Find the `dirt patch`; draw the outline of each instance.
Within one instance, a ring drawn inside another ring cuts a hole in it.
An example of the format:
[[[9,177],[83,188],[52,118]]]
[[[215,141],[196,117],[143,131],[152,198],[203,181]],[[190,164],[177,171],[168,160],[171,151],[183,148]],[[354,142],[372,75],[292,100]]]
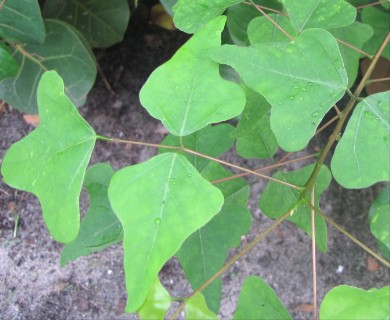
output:
[[[52,240],[44,225],[38,200],[33,195],[11,189],[0,180],[0,316],[5,319],[137,319],[135,315],[124,314],[123,310],[126,300],[121,246],[117,245],[102,252],[81,258],[62,268],[58,265],[62,246]],[[79,110],[98,134],[110,136],[159,143],[167,131],[140,106],[138,95],[140,88],[154,69],[169,58],[188,37],[180,32],[165,31],[146,23],[147,19],[136,17],[131,23],[126,38],[122,43],[107,50],[97,52],[97,57],[103,72],[116,94],[112,96],[104,83],[100,75],[86,105]],[[235,309],[237,298],[242,284],[248,274],[260,275],[272,286],[295,319],[311,319],[311,243],[306,235],[286,221],[245,257],[223,275],[223,295],[220,315],[221,319],[230,319]],[[329,226],[329,250],[327,254],[318,253],[318,293],[320,301],[328,290],[339,284],[349,284],[367,289],[389,284],[389,271],[373,260],[363,250]],[[375,240],[369,233],[367,212],[372,199],[378,192],[381,186],[357,191],[347,191],[333,183],[322,199],[324,212],[354,235],[371,247],[375,247]],[[125,146],[98,142],[90,163],[107,162],[117,169],[146,160],[157,153],[155,149],[129,145]],[[30,132],[33,128],[26,123],[20,113],[7,107],[0,115],[0,156],[1,160],[10,145]],[[250,178],[252,193],[249,207],[253,215],[253,225],[250,233],[243,238],[241,248],[273,222],[258,210],[257,201],[266,183]],[[160,275],[163,283],[174,297],[184,296],[191,291],[176,259],[172,259],[164,267]],[[243,161],[239,164],[253,168],[265,165],[267,161]],[[86,212],[89,202],[84,193],[81,202],[82,213]],[[224,157],[235,163],[239,161],[232,150]],[[14,227],[16,216],[20,219],[15,233]],[[231,256],[239,250],[231,251]]]

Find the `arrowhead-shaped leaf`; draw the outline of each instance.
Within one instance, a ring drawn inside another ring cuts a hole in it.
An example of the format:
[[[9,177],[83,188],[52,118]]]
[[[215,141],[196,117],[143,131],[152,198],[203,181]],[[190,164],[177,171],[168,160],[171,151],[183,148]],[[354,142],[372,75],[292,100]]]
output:
[[[73,104],[65,94],[63,81],[55,71],[45,72],[40,81],[37,92],[40,120],[40,125],[26,137],[11,146],[4,158],[2,166],[2,172],[5,182],[13,187],[33,193],[39,198],[42,208],[44,220],[50,232],[57,241],[64,242],[70,242],[76,237],[79,230],[79,196],[84,178],[86,168],[90,158],[96,139],[95,132],[79,114]]]
[[[0,4],[0,38],[3,38],[9,42],[13,42],[28,43],[32,42],[37,43],[43,43],[45,38],[45,27],[43,23],[38,0],[3,0]]]
[[[165,153],[154,157],[146,162],[122,169],[114,175],[110,184],[108,194],[112,206],[123,226],[124,234],[124,264],[126,279],[126,285],[129,297],[126,311],[135,312],[143,303],[159,271],[166,261],[174,255],[188,236],[208,222],[215,215],[219,212],[223,203],[223,196],[221,192],[200,176],[198,172],[188,161],[184,156],[176,153]]]
[[[283,48],[260,44],[255,47],[241,47],[225,45],[213,51],[212,56],[217,62],[230,65],[239,73],[246,85],[264,96],[272,106],[271,121],[271,127],[280,146],[287,151],[296,151],[304,148],[312,136],[324,116],[334,103],[343,96],[348,82],[346,73],[337,43],[333,36],[325,30],[319,29],[312,29],[303,31],[293,42]]]
[[[85,40],[81,39],[78,31],[66,23],[56,20],[46,20],[45,23],[47,34],[44,44],[28,44],[24,46],[16,46],[13,55],[21,66],[21,69],[15,78],[10,78],[0,81],[0,99],[2,99],[14,107],[28,113],[38,113],[38,108],[36,98],[36,93],[38,80],[45,71],[52,70],[56,70],[63,79],[65,84],[65,92],[73,103],[78,107],[84,104],[87,94],[91,88],[95,80],[96,74],[96,67],[92,51],[85,44]]]
[[[251,224],[251,215],[247,208],[247,203],[249,195],[249,189],[245,181],[241,179],[236,179],[219,183],[216,186],[223,192],[225,199],[224,204],[219,214],[214,217],[210,222],[191,235],[184,243],[178,252],[177,256],[184,271],[194,290],[198,288],[209,278],[223,266],[228,255],[229,249],[233,248],[239,245],[242,236],[248,232]],[[221,296],[222,281],[218,278],[203,291],[209,307],[213,312],[218,312]],[[202,175],[211,182],[232,175],[219,164],[214,163],[211,163],[202,171]]]
[[[304,29],[315,28],[331,29],[346,26],[354,22],[356,15],[356,11],[355,7],[345,1],[341,0],[322,1],[316,0],[297,1],[293,0],[281,0],[288,14],[292,24],[297,31],[303,31]]]
[[[233,318],[235,320],[280,319],[292,319],[291,315],[283,305],[274,291],[262,278],[254,276],[248,276],[245,281],[242,287],[237,304],[237,308]]]
[[[332,172],[334,177],[338,183],[347,188],[362,188],[367,187],[379,181],[390,181],[390,151],[389,147],[390,125],[390,91],[369,96],[359,103],[355,108],[342,137],[336,148],[331,164]]]
[[[196,294],[186,301],[186,319],[190,320],[218,320],[217,316],[213,312],[208,309],[205,299],[201,293],[196,293]]]
[[[138,310],[138,314],[141,320],[163,319],[171,304],[172,299],[167,291],[161,283],[158,277],[157,277],[147,296],[145,301],[141,308]]]
[[[118,219],[112,210],[107,193],[109,184],[114,171],[110,165],[103,163],[95,165],[88,169],[85,178],[84,185],[88,192],[90,197],[90,206],[85,218],[81,222],[79,234],[75,240],[65,245],[61,255],[61,264],[62,266],[76,259],[81,256],[85,256],[95,252],[101,251],[109,246],[121,241],[123,237],[122,227]]]
[[[153,117],[160,119],[166,128],[173,134],[179,136],[188,135],[204,127],[209,124],[229,119],[238,115],[242,112],[245,104],[245,94],[239,85],[225,80],[220,77],[218,64],[209,58],[210,51],[220,46],[221,40],[221,33],[225,23],[226,17],[218,17],[207,24],[203,29],[198,32],[185,44],[176,53],[170,60],[155,70],[151,75],[141,90],[140,95],[141,103]]]
[[[363,289],[358,288],[345,285],[341,285],[329,291],[326,295],[320,307],[320,319],[323,320],[344,319],[359,320],[364,319],[377,320],[388,319],[390,312],[390,286],[386,286],[380,289],[371,289],[367,291]]]
[[[300,192],[287,186],[272,181],[269,182],[260,199],[259,206],[263,213],[272,218],[277,219],[286,212],[300,200]],[[278,172],[273,175],[274,178],[300,186],[304,186],[314,169],[314,165],[309,165],[299,170],[291,172]],[[304,205],[300,205],[288,220],[294,223],[303,230],[311,237],[311,209]],[[323,166],[318,176],[315,187],[315,206],[319,209],[319,199],[321,194],[328,186],[331,180],[331,174],[327,167]],[[318,247],[322,252],[326,252],[327,248],[327,231],[326,224],[323,218],[316,214],[315,216],[316,238],[316,242]]]
[[[262,96],[253,90],[247,89],[247,103],[236,129],[233,133],[233,137],[237,139],[236,145],[237,153],[243,157],[248,158],[269,158],[274,155],[278,148],[278,144],[270,126],[270,112],[271,106]]]
[[[54,18],[62,20],[77,28],[85,37],[91,47],[105,48],[121,41],[126,30],[130,16],[129,4],[127,0],[112,0],[108,1],[104,0],[91,1],[87,0],[80,0],[74,1],[70,0],[60,1],[52,1],[45,1],[43,12],[44,18]]]
[[[4,44],[0,43],[0,81],[6,78],[13,77],[16,75],[19,69],[19,66],[16,60],[13,58],[8,49]]]
[[[243,0],[199,0],[195,1],[191,0],[178,0],[177,4],[173,7],[174,17],[174,23],[177,28],[187,33],[194,33],[201,29],[210,21],[215,18],[219,16],[230,6],[240,3]]]
[[[230,137],[234,127],[228,124],[220,124],[215,126],[208,126],[202,129],[182,138],[182,142],[185,147],[200,153],[213,157],[217,157],[229,149],[233,145],[234,139]],[[187,158],[198,171],[202,171],[206,165],[210,162],[210,160],[188,153],[182,154]],[[163,145],[176,146],[181,146],[180,138],[171,134],[169,134],[162,142]],[[168,152],[172,150],[161,148],[160,153]]]
[[[374,30],[374,34],[372,38],[364,44],[363,50],[373,55],[375,54],[383,42],[387,35],[389,31],[389,15],[388,13],[373,7],[367,7],[362,10],[361,16],[362,22],[370,25]],[[388,44],[381,55],[390,60],[390,46]]]

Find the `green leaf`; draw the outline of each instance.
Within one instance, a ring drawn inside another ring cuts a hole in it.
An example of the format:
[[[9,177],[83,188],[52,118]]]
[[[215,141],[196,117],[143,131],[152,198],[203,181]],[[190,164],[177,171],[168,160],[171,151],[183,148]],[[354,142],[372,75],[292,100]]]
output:
[[[108,47],[122,40],[128,24],[130,16],[129,4],[127,0],[109,0],[111,1],[101,0],[92,1],[86,0],[51,0],[44,3],[43,14],[45,18],[54,18],[62,20],[77,28],[85,37],[91,47],[104,48]]]
[[[173,16],[173,9],[172,9],[175,4],[176,4],[178,0],[160,0],[161,3],[169,15]]]
[[[178,0],[177,4],[173,8],[174,15],[173,20],[176,27],[181,30],[187,33],[194,33],[198,31],[207,25],[210,21],[219,16],[230,6],[234,5],[241,2],[243,0],[199,0],[195,1],[191,0]]]
[[[386,37],[389,31],[389,14],[376,8],[372,7],[367,7],[362,10],[361,15],[362,22],[370,25],[374,30],[374,34],[372,38],[364,44],[363,50],[373,55],[377,52],[379,48],[382,44]],[[388,44],[381,55],[390,60],[390,46]]]
[[[233,318],[235,320],[243,319],[247,320],[251,319],[255,320],[260,319],[292,319],[291,315],[283,305],[274,291],[262,278],[254,276],[248,276],[245,281],[242,287],[237,304],[237,308]]]
[[[65,92],[76,107],[83,105],[86,99],[87,94],[93,85],[96,77],[96,68],[93,54],[90,48],[86,47],[77,30],[65,23],[57,20],[46,20],[45,24],[47,32],[47,36],[43,44],[31,44],[16,47],[13,55],[20,65],[21,69],[15,78],[10,78],[0,81],[0,98],[19,110],[29,113],[37,113],[38,109],[36,95],[38,80],[45,71],[52,70],[56,70],[63,79],[65,84]]]
[[[323,320],[343,319],[348,320],[364,320],[368,319],[373,320],[381,320],[389,318],[390,310],[390,286],[387,286],[380,289],[371,289],[367,291],[362,289],[345,285],[341,285],[329,291],[326,295],[320,307],[320,319]]]
[[[13,77],[16,75],[19,69],[19,65],[15,59],[11,56],[7,47],[1,43],[0,44],[0,81],[6,78]]]
[[[219,63],[227,64],[236,69],[247,86],[264,96],[272,106],[271,121],[271,127],[280,146],[287,151],[296,151],[305,147],[323,118],[332,105],[343,96],[348,82],[346,73],[337,43],[332,35],[325,30],[317,29],[303,31],[290,45],[282,48],[265,44],[258,44],[255,48],[240,47],[229,45],[225,45],[213,51],[212,57]]]
[[[147,296],[145,301],[141,308],[138,310],[138,314],[141,320],[163,319],[170,306],[172,299],[169,294],[161,283],[158,277],[157,277]]]
[[[330,31],[334,37],[343,41],[355,47],[355,48],[362,49],[363,45],[367,40],[371,38],[373,34],[373,29],[369,25],[357,22],[355,22],[348,27],[334,29]],[[360,53],[353,49],[339,42],[340,51],[342,56],[349,80],[348,85],[349,89],[353,85],[356,79],[359,68]]]
[[[251,5],[242,3],[229,7],[227,11],[227,25],[230,36],[234,43],[241,46],[245,46],[249,45],[248,34],[247,35],[248,24],[255,18],[259,16],[259,11]],[[263,6],[277,10],[281,10],[283,8],[279,2],[272,0],[255,0],[254,3],[259,4]]]
[[[248,37],[252,46],[261,43],[270,43],[275,44],[279,43],[286,44],[290,41],[288,37],[283,33],[272,23],[268,19],[263,16],[254,19],[249,23],[248,28]],[[278,14],[274,14],[272,13],[268,16],[275,22],[292,37],[296,38],[299,34],[292,26],[288,17]]]
[[[112,210],[107,193],[109,184],[114,171],[110,165],[103,163],[99,163],[88,169],[85,178],[84,185],[88,192],[90,197],[90,206],[85,218],[81,223],[79,234],[75,240],[65,245],[61,255],[61,265],[63,266],[69,262],[74,260],[81,256],[85,256],[102,250],[112,245],[121,241],[123,237],[122,227],[118,219]]]
[[[182,46],[170,60],[155,70],[151,75],[141,90],[140,95],[141,103],[153,117],[160,119],[166,128],[173,134],[179,136],[188,135],[204,127],[208,124],[223,121],[239,115],[244,108],[245,98],[243,91],[239,85],[222,79],[219,74],[219,65],[209,58],[210,51],[220,46],[220,35],[225,23],[225,17],[218,17],[210,22],[206,27],[194,35],[187,43]]]
[[[247,103],[236,129],[233,133],[233,137],[237,138],[236,147],[238,154],[245,158],[269,158],[274,155],[278,148],[278,144],[270,126],[270,112],[271,106],[261,95],[252,90],[247,89]]]
[[[26,137],[11,146],[3,159],[2,170],[4,181],[12,187],[34,193],[39,198],[41,205],[45,222],[52,236],[58,241],[68,243],[76,237],[79,230],[79,196],[84,178],[86,168],[92,153],[96,138],[95,132],[79,114],[69,98],[65,95],[63,81],[54,70],[43,74],[38,87],[38,100],[40,120],[39,126]]]
[[[217,157],[229,149],[233,145],[234,139],[230,137],[234,127],[228,124],[221,124],[214,126],[208,126],[187,136],[182,138],[182,142],[185,147],[200,153],[213,157]],[[211,161],[204,158],[188,153],[183,154],[199,172]],[[170,134],[162,141],[161,145],[177,146],[181,146],[180,138],[171,134]],[[160,153],[171,152],[171,150],[160,148]]]
[[[219,190],[204,179],[199,174],[183,155],[175,153],[165,153],[154,157],[146,162],[122,169],[114,175],[110,184],[108,194],[112,207],[123,225],[124,233],[124,264],[128,297],[127,312],[134,312],[142,305],[159,271],[165,262],[176,253],[186,238],[192,233],[208,222],[213,216],[219,212],[223,203],[223,196]]]
[[[390,204],[388,204],[377,209],[375,214],[371,220],[370,224],[370,228],[373,235],[382,243],[389,249],[390,249]]]
[[[38,0],[3,0],[0,4],[0,38],[3,38],[9,42],[19,42],[23,43],[27,42],[44,43],[45,35],[46,34],[39,6]]]
[[[196,293],[195,295],[190,298],[186,301],[186,319],[191,320],[216,320],[218,319],[216,315],[208,309],[205,299],[201,293]]]
[[[293,207],[300,199],[300,191],[272,181],[269,182],[260,199],[259,206],[264,214],[273,219],[277,219]],[[314,164],[305,167],[296,171],[288,172],[278,172],[272,176],[275,178],[299,186],[304,186],[311,175],[314,168]],[[311,225],[311,209],[304,205],[299,205],[288,220],[294,223],[311,237]],[[322,192],[326,190],[331,180],[331,176],[330,172],[326,166],[322,166],[315,185],[315,207],[319,209],[319,199]],[[323,218],[316,214],[315,217],[316,239],[316,243],[318,247],[322,252],[326,252],[327,248],[327,231],[326,224]]]
[[[224,193],[225,201],[220,213],[215,216],[210,222],[191,235],[184,243],[177,254],[179,261],[182,266],[184,271],[194,290],[198,289],[201,285],[223,266],[228,255],[229,249],[236,247],[240,244],[241,236],[249,231],[251,223],[251,215],[247,208],[247,204],[249,195],[249,189],[246,182],[241,179],[236,179],[224,182],[221,182],[215,185]],[[209,308],[217,314],[221,298],[221,291],[222,283],[220,278],[209,285],[203,292]],[[202,172],[203,177],[212,182],[232,175],[217,163],[210,163]]]
[[[339,184],[346,188],[362,188],[367,187],[379,181],[390,181],[390,155],[389,146],[390,124],[390,91],[385,92],[374,94],[366,98],[357,105],[349,121],[342,137],[336,148],[331,164],[332,172],[334,177]]]
[[[314,28],[332,29],[335,28],[344,27],[353,23],[356,17],[356,11],[355,7],[342,0],[323,1],[315,0],[298,1],[292,0],[281,0],[288,14],[292,24],[296,30],[300,32],[305,29]]]

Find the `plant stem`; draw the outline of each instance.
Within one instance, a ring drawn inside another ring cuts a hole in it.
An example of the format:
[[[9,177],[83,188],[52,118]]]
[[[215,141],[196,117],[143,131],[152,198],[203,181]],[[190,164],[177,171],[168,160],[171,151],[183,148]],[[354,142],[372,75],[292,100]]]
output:
[[[370,84],[372,83],[386,81],[390,81],[390,77],[384,77],[386,78],[382,78],[372,79],[367,81],[366,84]]]
[[[370,59],[374,58],[371,56],[373,55],[371,55],[364,51],[344,41],[340,39],[336,38],[336,41],[356,51],[357,52],[358,52],[367,57]]]
[[[289,216],[290,216],[291,210],[290,210],[285,213],[270,226],[253,240],[241,251],[230,260],[217,272],[212,276],[190,295],[187,299],[202,291],[206,288],[215,280],[220,276],[237,261],[240,259],[262,240],[273,230],[282,222]],[[170,320],[174,320],[185,307],[185,302],[183,302],[175,311],[170,318]]]
[[[316,259],[316,239],[315,218],[315,210],[311,209],[311,218],[312,240],[312,266],[313,288],[313,319],[316,320],[318,319],[317,302],[317,280]],[[311,205],[314,209],[315,205],[315,189],[313,188],[311,192]]]
[[[351,98],[345,109],[340,117],[338,122],[335,128],[323,150],[319,159],[308,181],[305,186],[305,189],[302,193],[301,197],[305,198],[307,193],[314,187],[316,180],[323,163],[335,141],[336,141],[347,118],[347,117],[355,105],[356,100]],[[365,86],[367,81],[369,78],[381,55],[386,46],[390,39],[390,33],[388,33],[387,37],[386,37],[367,70],[360,82],[358,86],[353,94],[355,97],[359,97],[361,92]]]
[[[384,1],[378,1],[376,2],[363,5],[357,6],[356,9],[361,9],[366,7],[373,6],[384,3],[388,3],[388,0]]]

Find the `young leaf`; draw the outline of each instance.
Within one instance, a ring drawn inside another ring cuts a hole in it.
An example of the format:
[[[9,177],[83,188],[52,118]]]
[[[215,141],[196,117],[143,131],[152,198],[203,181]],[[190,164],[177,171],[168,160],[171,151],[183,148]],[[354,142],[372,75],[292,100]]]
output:
[[[233,318],[235,320],[243,319],[247,320],[251,319],[255,320],[260,319],[292,319],[291,315],[283,305],[274,291],[262,278],[254,276],[248,276],[245,281],[242,287],[237,304],[237,308]]]
[[[270,112],[271,106],[260,94],[248,88],[247,90],[247,101],[246,106],[237,125],[236,129],[233,133],[233,137],[237,139],[236,145],[237,153],[245,158],[269,158],[274,155],[278,148],[278,144],[270,126]]]
[[[37,113],[38,109],[36,98],[36,91],[38,80],[43,73],[48,70],[56,70],[63,79],[65,86],[65,92],[76,107],[80,106],[85,102],[86,96],[95,81],[96,73],[96,67],[92,51],[85,45],[85,41],[80,38],[78,31],[66,23],[56,20],[46,20],[45,25],[47,32],[46,38],[44,44],[28,44],[24,46],[19,45],[15,47],[14,56],[20,65],[21,69],[15,78],[10,78],[0,81],[0,99],[2,99],[14,107],[28,113]]]
[[[370,228],[373,235],[390,250],[390,204],[386,204],[388,205],[382,206],[378,209],[377,209],[375,214],[372,218],[370,224]]]
[[[182,142],[185,147],[206,155],[213,157],[217,157],[229,149],[233,145],[234,139],[230,137],[234,127],[228,124],[219,124],[221,125],[208,126],[187,136],[182,138]],[[204,167],[211,161],[204,158],[187,153],[182,154],[187,158],[198,171],[202,171]],[[169,134],[162,142],[163,145],[176,146],[181,146],[180,138],[171,134]],[[171,150],[161,148],[160,153],[168,152]]]
[[[341,28],[334,29],[330,31],[335,37],[359,49],[362,48],[364,43],[371,38],[373,34],[373,30],[370,25],[365,24],[357,22],[355,22],[349,26]],[[340,51],[342,56],[349,80],[348,85],[349,89],[354,83],[359,69],[359,65],[360,53],[354,49],[347,46],[339,42]]]
[[[141,90],[140,99],[142,104],[152,116],[160,120],[172,134],[179,136],[188,135],[204,127],[208,124],[223,121],[239,115],[243,110],[245,103],[245,96],[240,86],[225,80],[220,77],[218,64],[209,58],[210,50],[219,47],[221,42],[220,35],[225,23],[226,17],[218,17],[207,24],[205,28],[196,33],[187,43],[182,46],[170,60],[155,70],[151,75]]]
[[[373,55],[375,54],[383,42],[387,35],[389,31],[389,14],[383,11],[373,7],[367,7],[362,10],[361,16],[362,22],[366,23],[373,27],[374,31],[373,37],[368,41],[364,44],[363,50]],[[390,47],[388,44],[381,55],[390,60]]]
[[[248,233],[251,223],[251,215],[247,208],[247,203],[249,195],[249,189],[245,181],[241,179],[235,179],[226,182],[218,183],[216,186],[223,192],[225,199],[224,204],[220,212],[207,224],[191,235],[184,243],[176,255],[187,277],[191,284],[193,289],[197,289],[202,284],[223,266],[228,255],[228,250],[239,245],[242,235]],[[203,293],[211,310],[216,313],[218,312],[221,296],[221,290],[222,284],[221,279],[217,279],[204,290]],[[221,166],[215,163],[210,163],[202,172],[203,177],[212,182],[219,179],[231,176],[231,174]]]
[[[208,309],[205,299],[201,293],[197,293],[186,301],[186,319],[191,320],[218,320],[217,316],[213,312]]]
[[[9,52],[8,48],[0,42],[0,81],[6,78],[13,77],[16,75],[19,69],[19,66],[17,62],[12,56]]]
[[[286,212],[299,201],[300,195],[299,191],[275,182],[269,182],[260,199],[259,206],[263,213],[271,218],[276,219]],[[310,165],[296,171],[284,173],[285,172],[278,172],[273,175],[274,178],[300,186],[304,186],[314,169],[314,165]],[[300,205],[288,220],[294,223],[303,230],[310,236],[312,235],[311,226],[311,209],[304,205]],[[323,165],[318,176],[315,187],[315,207],[319,208],[319,199],[321,194],[328,186],[331,180],[331,174],[327,167]],[[326,252],[327,248],[327,231],[326,224],[323,218],[315,214],[316,239],[316,243],[318,247],[322,252]]]
[[[159,319],[163,319],[170,306],[172,299],[167,291],[161,283],[158,277],[157,277],[146,298],[145,302],[137,312],[141,320]]]
[[[287,151],[296,151],[304,148],[312,136],[324,116],[334,103],[343,96],[348,82],[346,73],[337,43],[332,35],[323,29],[311,29],[303,32],[293,41],[289,45],[282,48],[265,44],[260,44],[255,47],[240,47],[229,45],[225,45],[213,51],[212,56],[217,62],[229,65],[236,69],[247,86],[264,96],[272,106],[271,121],[271,127],[280,146]]]
[[[79,196],[84,178],[86,168],[90,158],[96,139],[95,132],[79,114],[69,98],[65,95],[63,81],[55,71],[50,71],[43,74],[40,80],[37,93],[40,119],[40,125],[26,137],[11,146],[4,158],[1,170],[6,183],[13,187],[33,193],[39,198],[42,208],[44,220],[52,236],[58,241],[66,243],[71,241],[76,237],[79,230]]]
[[[64,1],[46,1],[43,10],[43,14],[45,18],[54,18],[62,20],[77,28],[85,37],[91,47],[104,48],[108,47],[122,40],[129,21],[130,15],[129,5],[127,0],[109,0],[111,1],[102,0],[92,1],[82,0],[76,1],[66,0]]]
[[[372,320],[376,320],[388,319],[390,312],[390,286],[387,286],[380,289],[371,289],[367,291],[362,289],[345,285],[341,285],[329,291],[326,295],[320,307],[320,319],[323,320],[344,319],[353,320],[364,320],[368,319]]]
[[[173,7],[174,17],[174,23],[177,28],[187,33],[194,33],[198,31],[204,27],[210,21],[219,16],[230,6],[240,3],[243,0],[199,0],[195,1],[191,0],[178,0],[177,4]]]
[[[374,94],[366,98],[356,106],[340,141],[337,146],[331,163],[332,173],[337,182],[346,188],[362,188],[367,187],[379,181],[390,181],[390,151],[389,147],[390,121],[390,91],[381,93]]]
[[[347,2],[342,0],[321,1],[315,0],[298,1],[292,0],[281,0],[282,3],[287,11],[292,24],[296,30],[300,32],[305,29],[314,28],[332,29],[347,26],[354,22],[356,15],[356,8]]]
[[[227,11],[227,25],[230,36],[234,43],[241,46],[245,46],[249,45],[248,34],[247,35],[248,24],[255,18],[259,16],[259,11],[251,5],[242,3],[229,7]],[[283,8],[279,2],[272,0],[255,0],[254,3],[270,8],[277,10],[281,10]]]
[[[76,239],[64,246],[61,256],[61,265],[63,266],[69,262],[74,260],[81,256],[85,256],[95,252],[101,251],[109,246],[121,241],[123,237],[122,227],[118,219],[112,210],[107,194],[108,186],[114,171],[110,165],[103,163],[99,163],[88,169],[85,178],[84,185],[90,196],[90,206],[85,218],[81,223],[79,233]]]
[[[154,157],[146,162],[122,169],[113,176],[108,192],[109,197],[112,207],[123,225],[124,233],[124,264],[126,279],[126,285],[129,297],[126,309],[129,312],[134,312],[142,305],[160,269],[167,260],[174,255],[188,236],[208,222],[213,216],[219,212],[223,203],[223,196],[219,190],[204,179],[200,175],[184,156],[176,153],[165,153]]]
[[[45,35],[46,34],[39,6],[38,0],[3,0],[0,4],[0,38],[3,38],[9,42],[32,43],[44,43]]]

